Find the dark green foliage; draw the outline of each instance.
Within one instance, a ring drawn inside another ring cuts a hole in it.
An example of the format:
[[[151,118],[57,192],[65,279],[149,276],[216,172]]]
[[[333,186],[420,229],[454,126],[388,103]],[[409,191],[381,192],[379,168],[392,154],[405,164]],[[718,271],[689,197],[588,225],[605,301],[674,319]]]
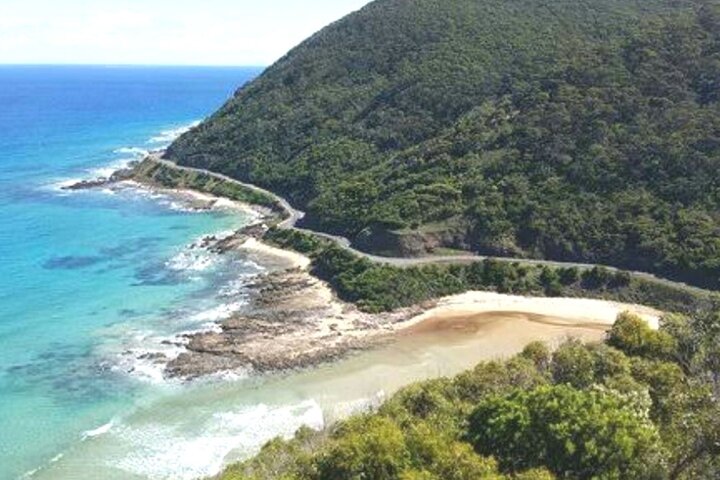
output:
[[[454,232],[452,243],[489,253],[588,262],[654,272],[712,288],[720,285],[720,34],[718,0],[551,0],[379,0],[312,36],[239,92],[214,116],[170,146],[168,156],[184,164],[208,167],[279,191],[308,212],[309,223],[353,237],[372,231],[425,231],[433,224]],[[559,294],[558,284],[551,277],[543,286],[549,295]],[[605,282],[601,271],[587,282]],[[572,276],[560,277],[560,284],[574,283]]]
[[[269,229],[265,236],[265,240],[273,243],[281,247],[289,248],[305,255],[314,256],[319,253],[326,247],[330,245],[330,242],[314,235],[303,233],[297,230],[281,229],[274,227]]]
[[[579,342],[570,342],[563,345],[553,354],[552,371],[553,380],[559,384],[568,384],[578,388],[587,388],[592,384],[595,378],[595,359],[591,351],[587,349]]]
[[[467,437],[479,453],[501,457],[504,468],[515,471],[531,467],[546,466],[558,475],[581,479],[601,478],[605,479],[620,478],[646,479],[661,478],[662,466],[658,463],[660,444],[659,437],[653,424],[624,406],[625,400],[615,394],[598,391],[579,391],[567,386],[545,386],[528,392],[517,390],[507,395],[493,396],[482,401],[471,415]]]
[[[406,445],[402,430],[391,420],[381,417],[373,417],[366,419],[362,417],[344,424],[336,435],[337,440],[333,443],[326,453],[317,460],[317,473],[315,477],[319,480],[358,479],[370,478],[380,480],[393,480],[398,478],[401,472],[405,470],[410,466],[411,458],[410,452]]]

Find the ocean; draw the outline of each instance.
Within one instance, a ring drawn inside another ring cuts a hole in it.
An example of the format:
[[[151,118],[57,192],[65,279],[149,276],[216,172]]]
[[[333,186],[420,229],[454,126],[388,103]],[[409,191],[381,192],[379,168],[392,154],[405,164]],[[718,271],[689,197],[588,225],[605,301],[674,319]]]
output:
[[[232,311],[242,300],[242,281],[262,268],[238,258],[218,257],[204,251],[191,250],[187,247],[204,234],[228,231],[242,226],[250,218],[235,211],[192,212],[169,197],[141,190],[67,192],[59,188],[78,179],[103,176],[152,149],[165,147],[177,135],[221,105],[237,87],[259,74],[259,68],[23,67],[0,67],[0,302],[0,479],[17,478],[45,465],[79,440],[98,433],[97,429],[157,390],[163,374],[152,361],[138,359],[142,354],[178,348],[161,343],[179,332],[198,329]]]
[[[229,232],[252,221],[251,214],[236,210],[192,211],[175,198],[139,188],[66,192],[62,187],[81,179],[103,176],[154,149],[161,148],[222,104],[236,88],[261,73],[256,68],[0,67],[0,366],[0,479],[46,480],[191,480],[216,474],[226,463],[248,457],[274,436],[291,436],[302,424],[317,428],[381,401],[387,394],[414,380],[454,373],[472,365],[493,346],[480,347],[461,338],[413,337],[327,365],[291,373],[257,376],[238,372],[187,382],[163,378],[162,367],[153,360],[156,354],[177,355],[182,333],[209,328],[244,305],[247,283],[265,269],[238,254],[217,255],[192,245],[205,235]]]

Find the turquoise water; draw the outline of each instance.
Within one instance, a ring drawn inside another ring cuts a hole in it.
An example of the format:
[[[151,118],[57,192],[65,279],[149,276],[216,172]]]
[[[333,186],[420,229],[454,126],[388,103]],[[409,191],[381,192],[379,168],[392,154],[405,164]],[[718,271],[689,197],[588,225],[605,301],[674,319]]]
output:
[[[239,374],[182,383],[162,377],[162,367],[145,356],[149,353],[177,354],[176,342],[180,333],[204,328],[243,305],[246,281],[263,269],[238,255],[218,256],[190,246],[204,234],[234,230],[250,220],[239,211],[191,212],[175,199],[137,189],[67,193],[59,188],[73,179],[95,177],[170,141],[181,129],[211,112],[239,85],[258,73],[257,69],[30,67],[0,67],[0,236],[0,479],[67,480],[191,480],[216,474],[224,464],[252,455],[264,442],[278,435],[289,436],[302,424],[317,428],[377,401],[409,381],[452,374],[494,353],[492,348],[413,338],[314,369],[279,375],[251,376]]]
[[[156,364],[141,358],[145,352],[172,352],[175,347],[162,343],[179,332],[201,328],[242,303],[242,280],[261,268],[236,256],[218,258],[207,252],[188,249],[188,245],[205,234],[230,230],[248,221],[248,216],[234,211],[193,212],[169,197],[141,190],[65,192],[58,187],[74,179],[102,175],[147,150],[164,146],[187,125],[213,112],[238,86],[260,73],[255,68],[0,67],[0,300],[0,479],[16,478],[38,469],[42,470],[106,424],[167,387]]]

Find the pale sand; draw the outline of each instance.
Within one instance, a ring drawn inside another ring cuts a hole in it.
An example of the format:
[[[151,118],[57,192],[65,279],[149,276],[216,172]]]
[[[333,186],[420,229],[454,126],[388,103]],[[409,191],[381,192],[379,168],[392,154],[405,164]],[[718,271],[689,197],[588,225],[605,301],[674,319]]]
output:
[[[157,191],[166,192],[182,199],[187,198],[198,202],[206,208],[234,210],[239,211],[253,215],[257,220],[262,216],[259,210],[259,208],[250,204],[232,200],[225,197],[221,197],[210,194],[189,189],[165,189],[161,188]]]
[[[305,270],[310,266],[311,260],[307,257],[299,253],[290,250],[286,250],[274,247],[260,241],[254,238],[249,238],[237,248],[239,249],[284,259],[290,262],[290,268],[293,268]]]
[[[506,358],[518,353],[531,341],[541,341],[553,348],[569,338],[575,338],[585,342],[602,341],[620,313],[627,311],[638,315],[647,321],[652,328],[658,328],[662,312],[645,306],[596,299],[527,297],[475,291],[440,299],[436,306],[409,320],[396,325],[396,341],[392,347],[406,350],[431,349],[447,364],[443,367],[444,373],[453,373],[472,366],[480,361],[496,358]]]
[[[550,317],[574,324],[585,324],[611,327],[620,313],[627,311],[635,314],[646,320],[653,329],[659,328],[659,320],[662,315],[661,311],[645,306],[597,299],[571,298],[529,297],[478,291],[471,291],[462,294],[446,297],[438,301],[436,306],[406,322],[401,328],[404,329],[412,327],[432,319],[455,318],[487,313],[511,312]]]

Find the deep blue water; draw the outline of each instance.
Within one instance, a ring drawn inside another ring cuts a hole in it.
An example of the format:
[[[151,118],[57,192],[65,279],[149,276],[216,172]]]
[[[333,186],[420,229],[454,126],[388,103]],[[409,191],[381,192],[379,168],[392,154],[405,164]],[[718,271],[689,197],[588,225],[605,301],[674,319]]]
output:
[[[47,465],[122,414],[162,388],[155,365],[138,359],[144,352],[168,349],[162,340],[184,330],[200,327],[242,301],[238,283],[257,267],[239,258],[215,258],[209,253],[189,250],[187,246],[204,234],[233,229],[248,219],[229,211],[191,212],[170,198],[140,190],[65,192],[58,187],[72,179],[93,177],[141,154],[142,150],[164,147],[181,128],[206,116],[223,103],[236,88],[260,72],[254,68],[0,67],[0,479],[16,478]]]

